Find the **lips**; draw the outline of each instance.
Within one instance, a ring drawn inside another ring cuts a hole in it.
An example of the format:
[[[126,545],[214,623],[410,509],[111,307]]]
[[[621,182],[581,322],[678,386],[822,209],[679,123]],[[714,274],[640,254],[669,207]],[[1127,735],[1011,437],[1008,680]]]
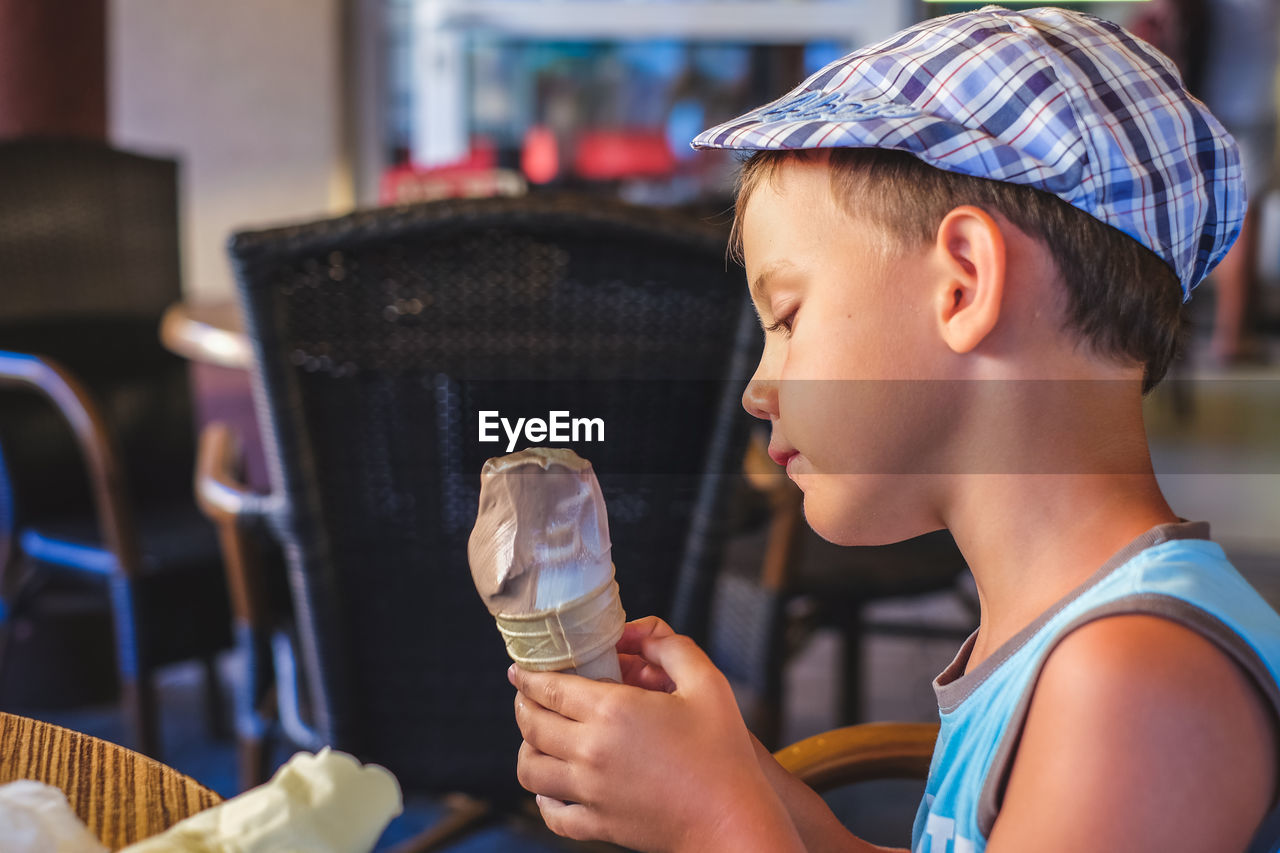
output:
[[[798,451],[792,448],[776,446],[771,443],[768,452],[771,459],[780,466],[785,468],[792,457],[797,455]]]

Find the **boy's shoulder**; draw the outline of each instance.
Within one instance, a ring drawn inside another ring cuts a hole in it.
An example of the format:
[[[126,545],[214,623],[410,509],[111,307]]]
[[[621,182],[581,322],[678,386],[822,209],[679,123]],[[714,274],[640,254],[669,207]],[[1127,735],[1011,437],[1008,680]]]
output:
[[[1047,607],[1039,617],[970,669],[965,647],[935,684],[943,723],[939,738],[942,762],[928,789],[936,797],[927,816],[954,819],[966,838],[985,838],[991,851],[1110,849],[1244,850],[1267,809],[1274,804],[1278,754],[1275,722],[1280,715],[1280,617],[1236,571],[1203,522],[1158,523],[1120,549],[1077,589]]]
[[[1033,838],[1055,837],[1068,850],[1075,839],[1081,849],[1243,849],[1275,798],[1277,745],[1274,713],[1256,683],[1222,646],[1183,624],[1151,614],[1126,614],[1099,619],[1074,630],[1056,645],[1041,669],[991,843],[1020,849]],[[1043,803],[1055,804],[1047,816]],[[1163,838],[1151,837],[1153,826]]]
[[[1054,646],[1039,673],[1032,709],[1056,714],[1059,707],[1071,707],[1085,719],[1094,716],[1113,721],[1116,716],[1106,713],[1146,706],[1151,710],[1161,710],[1166,722],[1176,722],[1175,710],[1188,714],[1217,712],[1239,697],[1264,709],[1267,702],[1255,682],[1224,647],[1183,623],[1149,613],[1126,613],[1093,620],[1071,631]]]

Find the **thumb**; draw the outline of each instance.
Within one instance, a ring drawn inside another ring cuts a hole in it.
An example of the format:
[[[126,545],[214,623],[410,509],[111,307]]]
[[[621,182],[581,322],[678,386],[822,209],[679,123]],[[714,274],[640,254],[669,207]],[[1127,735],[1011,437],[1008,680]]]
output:
[[[647,661],[660,667],[675,685],[677,692],[693,687],[711,677],[719,676],[719,672],[706,654],[687,636],[671,633],[661,634],[655,633],[642,639],[640,643],[642,657]]]
[[[623,632],[616,645],[617,651],[623,654],[642,655],[642,642],[651,637],[668,637],[676,635],[674,631],[662,618],[654,616],[649,616],[626,623]]]

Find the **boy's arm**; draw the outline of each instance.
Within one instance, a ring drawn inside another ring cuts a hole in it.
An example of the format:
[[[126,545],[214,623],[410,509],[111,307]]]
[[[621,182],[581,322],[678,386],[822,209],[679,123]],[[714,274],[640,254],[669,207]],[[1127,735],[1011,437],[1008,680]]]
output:
[[[1236,663],[1204,637],[1171,621],[1143,614],[1108,617],[1076,629],[1051,653],[1037,685],[1001,809],[989,839],[988,853],[1017,853],[1021,851],[1138,850],[1243,851],[1275,796],[1277,752],[1273,718],[1256,686]]]
[[[786,809],[808,853],[906,853],[905,848],[886,848],[873,845],[856,837],[845,828],[832,812],[820,795],[780,765],[770,752],[753,736],[752,738],[757,758],[766,778]]]

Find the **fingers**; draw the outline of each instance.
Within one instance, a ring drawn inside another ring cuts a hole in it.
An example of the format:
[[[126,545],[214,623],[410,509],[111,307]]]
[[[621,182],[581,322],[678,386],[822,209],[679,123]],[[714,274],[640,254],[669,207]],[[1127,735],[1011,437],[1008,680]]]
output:
[[[649,616],[627,623],[624,627],[623,633],[616,646],[618,653],[637,655],[642,654],[642,644],[647,638],[676,636],[674,630],[661,619],[655,616]]]
[[[674,635],[669,637],[652,637],[644,641],[642,654],[646,660],[660,667],[679,685],[686,676],[697,676],[702,674],[702,670],[714,668],[706,654],[688,637],[680,635]]]
[[[622,662],[629,655],[641,658],[654,673],[636,673],[637,677],[647,678],[653,686],[647,689],[661,689],[671,693],[680,686],[718,672],[707,656],[687,637],[676,633],[666,622],[655,616],[649,616],[627,624],[617,646]],[[660,687],[659,670],[668,683]],[[633,683],[626,678],[624,669],[624,682]],[[639,683],[635,686],[647,686]]]
[[[517,778],[521,786],[532,793],[551,796],[557,799],[571,801],[578,797],[573,785],[572,769],[569,763],[541,752],[527,742],[521,745],[518,755],[517,770]]]
[[[623,683],[644,689],[669,693],[675,690],[676,685],[661,668],[649,663],[637,655],[620,654],[619,659]]]
[[[518,691],[533,700],[539,705],[572,720],[584,720],[600,700],[602,690],[607,690],[612,686],[575,675],[553,672],[531,672],[514,665],[508,671],[508,678]]]
[[[535,701],[521,693],[516,693],[514,701],[516,722],[525,741],[540,752],[559,759],[570,759],[576,757],[576,746],[579,741],[577,730],[578,723],[541,706]]]
[[[634,654],[642,658],[649,666],[662,671],[677,689],[719,673],[706,653],[702,651],[694,641],[681,634],[676,634],[666,623],[656,617],[631,623],[636,627],[629,633],[623,632],[622,637],[627,643],[628,648],[622,648],[622,642],[618,643],[618,651]]]
[[[572,777],[572,768],[568,763],[544,754],[526,742],[520,748],[517,769],[518,780],[525,789],[536,794],[535,801],[549,829],[561,836],[577,840],[593,840],[601,837],[596,821],[587,806],[574,801],[579,798]]]
[[[540,812],[549,829],[561,836],[580,841],[600,839],[602,837],[591,810],[582,804],[569,803],[544,795],[540,795],[535,799]]]

